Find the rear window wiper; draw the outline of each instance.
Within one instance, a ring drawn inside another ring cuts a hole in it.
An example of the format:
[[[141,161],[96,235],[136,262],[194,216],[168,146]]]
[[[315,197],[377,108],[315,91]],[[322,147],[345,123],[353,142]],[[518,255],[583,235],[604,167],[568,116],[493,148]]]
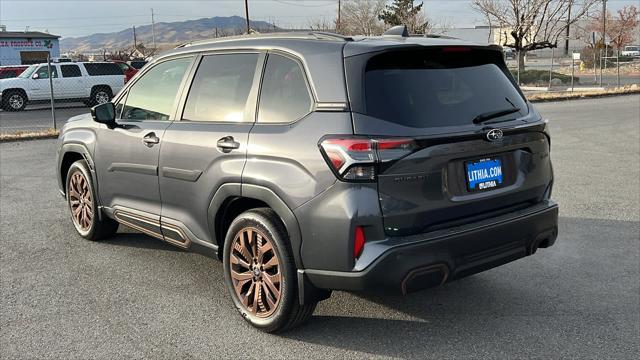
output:
[[[510,108],[494,111],[483,113],[475,117],[472,122],[475,124],[483,123],[484,122],[498,117],[518,112],[521,110],[518,108],[512,108],[514,107]]]

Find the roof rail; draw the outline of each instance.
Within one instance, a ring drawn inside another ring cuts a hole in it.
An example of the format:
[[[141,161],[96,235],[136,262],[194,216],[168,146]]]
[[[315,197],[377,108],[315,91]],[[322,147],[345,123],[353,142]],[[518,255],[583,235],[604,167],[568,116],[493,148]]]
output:
[[[289,32],[263,33],[256,33],[209,39],[204,39],[191,41],[180,44],[174,47],[175,49],[197,45],[236,40],[268,38],[274,39],[275,38],[294,39],[296,38],[301,39],[308,38],[306,39],[329,40],[354,41],[353,37],[344,36],[336,33],[317,31],[309,31],[305,32],[301,31],[293,31]]]
[[[330,32],[316,31],[310,31],[309,34],[319,39],[333,39],[347,41],[354,41],[353,37],[346,36],[339,34]]]
[[[412,35],[413,38],[413,36],[418,37],[422,37],[440,39],[449,39],[458,40],[460,39],[455,37],[439,34],[415,34],[417,35]]]

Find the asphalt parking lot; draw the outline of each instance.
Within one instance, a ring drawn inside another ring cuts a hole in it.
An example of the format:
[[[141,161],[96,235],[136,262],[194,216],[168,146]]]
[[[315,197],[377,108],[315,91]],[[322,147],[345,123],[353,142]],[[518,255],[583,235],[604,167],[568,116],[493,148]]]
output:
[[[536,104],[543,115],[551,120],[552,148],[556,180],[553,196],[561,205],[560,234],[555,246],[502,267],[433,289],[402,297],[367,296],[338,292],[320,305],[308,326],[280,335],[263,334],[247,326],[234,309],[223,286],[221,263],[199,255],[183,252],[154,239],[122,228],[117,236],[104,242],[88,242],[76,235],[63,200],[58,194],[54,174],[55,140],[0,143],[0,246],[0,352],[2,359],[63,358],[67,359],[164,358],[196,359],[213,358],[434,358],[438,359],[505,358],[587,358],[634,359],[640,352],[640,95],[607,98]]]

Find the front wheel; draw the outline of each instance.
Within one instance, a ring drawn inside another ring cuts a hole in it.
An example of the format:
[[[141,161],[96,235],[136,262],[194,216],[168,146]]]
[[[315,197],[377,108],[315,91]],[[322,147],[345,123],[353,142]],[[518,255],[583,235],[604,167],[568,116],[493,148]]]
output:
[[[90,240],[98,240],[113,235],[117,230],[119,224],[114,220],[104,216],[100,219],[96,198],[87,164],[84,160],[80,160],[73,163],[68,170],[66,184],[66,196],[73,223],[78,233],[83,237]]]
[[[7,111],[23,111],[27,104],[27,98],[22,92],[18,91],[9,91],[3,95],[2,104],[2,108]]]
[[[224,243],[224,272],[226,284],[235,306],[245,320],[255,327],[267,332],[277,332],[292,328],[305,322],[313,313],[316,303],[300,306],[297,300],[296,270],[287,241],[288,237],[283,225],[273,210],[266,208],[259,208],[242,213],[231,224]]]

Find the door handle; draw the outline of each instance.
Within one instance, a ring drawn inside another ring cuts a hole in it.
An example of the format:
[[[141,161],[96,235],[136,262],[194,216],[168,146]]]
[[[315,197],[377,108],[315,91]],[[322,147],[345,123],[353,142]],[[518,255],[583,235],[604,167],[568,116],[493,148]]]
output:
[[[240,147],[240,143],[234,140],[235,139],[231,136],[227,136],[218,140],[217,145],[217,146],[222,152],[227,153],[231,151]]]
[[[160,141],[160,139],[156,136],[154,132],[150,132],[152,133],[149,133],[143,137],[142,141],[146,146],[151,147],[154,145],[159,143]]]

